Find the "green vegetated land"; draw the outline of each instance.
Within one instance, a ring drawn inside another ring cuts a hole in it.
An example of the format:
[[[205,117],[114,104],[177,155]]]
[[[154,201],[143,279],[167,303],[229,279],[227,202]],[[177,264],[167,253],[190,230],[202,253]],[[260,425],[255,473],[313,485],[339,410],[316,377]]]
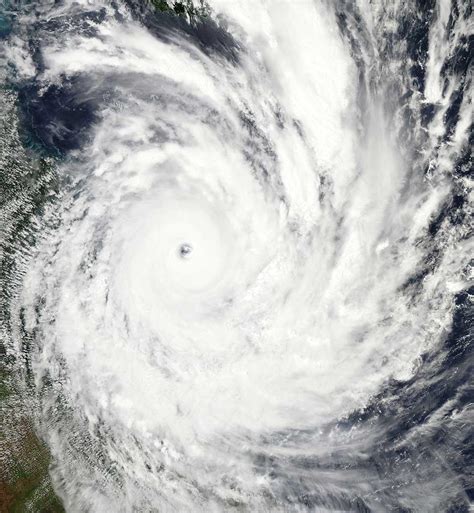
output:
[[[0,475],[0,513],[59,513],[64,512],[63,506],[53,490],[48,472],[50,461],[50,455],[48,449],[37,437],[28,418],[20,413],[22,407],[12,393],[9,398],[2,397],[2,418],[9,419],[7,427],[3,426],[0,435],[0,450],[2,454],[1,460],[2,471]]]
[[[63,506],[53,490],[48,471],[50,463],[50,454],[47,448],[35,433],[24,395],[16,380],[17,373],[14,358],[6,352],[10,322],[8,306],[14,295],[15,285],[21,272],[18,251],[19,246],[30,243],[29,225],[33,216],[39,214],[46,198],[54,191],[52,164],[47,159],[35,157],[20,135],[15,94],[6,88],[0,86],[0,300],[0,507],[0,513],[57,513],[64,512]]]

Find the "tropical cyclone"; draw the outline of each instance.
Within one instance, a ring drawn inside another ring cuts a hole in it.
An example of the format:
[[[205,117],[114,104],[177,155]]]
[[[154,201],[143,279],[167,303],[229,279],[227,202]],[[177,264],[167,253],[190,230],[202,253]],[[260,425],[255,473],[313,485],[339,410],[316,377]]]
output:
[[[206,19],[188,20],[150,10],[139,15],[131,4],[109,5],[66,2],[25,14],[9,49],[27,118],[46,152],[56,152],[62,194],[47,206],[39,222],[39,239],[12,310],[18,326],[14,346],[21,352],[21,329],[35,338],[31,365],[42,401],[37,425],[53,453],[53,481],[68,511],[259,511],[333,511],[336,506],[357,512],[357,501],[390,512],[399,495],[376,498],[382,478],[337,467],[341,447],[353,458],[385,436],[369,420],[344,431],[337,423],[369,407],[388,382],[414,379],[423,355],[437,350],[452,323],[454,295],[467,285],[468,241],[454,235],[456,246],[441,237],[426,243],[429,229],[454,189],[449,171],[466,143],[467,100],[461,104],[457,132],[443,156],[446,169],[427,180],[421,171],[433,156],[430,144],[440,120],[427,124],[425,140],[416,128],[399,124],[406,83],[396,76],[405,60],[377,54],[376,13],[359,12],[367,34],[360,39],[358,57],[337,20],[338,7],[314,2],[246,3],[215,0]],[[381,93],[391,79],[401,96],[387,103]],[[441,67],[433,60],[429,69],[432,92]],[[412,97],[412,116],[419,116],[424,99]],[[436,247],[437,265],[427,273],[424,265]],[[332,456],[335,463],[324,477],[320,466]],[[426,511],[441,511],[442,495]],[[33,56],[18,42],[29,38]],[[361,69],[376,76],[363,82]],[[417,512],[417,498],[407,502]]]

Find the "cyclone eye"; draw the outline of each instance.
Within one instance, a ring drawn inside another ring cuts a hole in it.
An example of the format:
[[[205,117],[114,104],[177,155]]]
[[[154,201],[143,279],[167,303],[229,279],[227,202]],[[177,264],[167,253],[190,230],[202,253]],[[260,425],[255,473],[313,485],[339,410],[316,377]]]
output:
[[[179,248],[179,256],[184,259],[190,258],[191,254],[193,250],[192,246],[186,243],[183,243]]]

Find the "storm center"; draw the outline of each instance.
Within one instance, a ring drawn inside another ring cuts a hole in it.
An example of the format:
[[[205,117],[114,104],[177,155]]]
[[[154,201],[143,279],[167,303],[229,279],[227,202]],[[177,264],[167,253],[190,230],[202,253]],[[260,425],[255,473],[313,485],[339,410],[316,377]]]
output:
[[[190,244],[184,243],[179,248],[179,254],[181,258],[185,259],[190,257],[193,250],[192,246]]]

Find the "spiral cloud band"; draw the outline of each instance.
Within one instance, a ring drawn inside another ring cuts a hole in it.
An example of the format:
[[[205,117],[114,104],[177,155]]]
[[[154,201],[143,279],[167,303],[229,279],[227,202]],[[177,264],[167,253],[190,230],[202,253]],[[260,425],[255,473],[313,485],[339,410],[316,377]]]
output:
[[[414,411],[418,390],[427,395],[435,367],[439,371],[456,310],[456,299],[469,286],[469,177],[462,171],[472,118],[469,68],[460,70],[449,60],[470,31],[467,7],[458,1],[455,19],[448,1],[435,4],[427,22],[411,2],[213,1],[180,14],[141,2],[63,1],[24,9],[18,16],[6,52],[21,107],[21,120],[30,130],[38,151],[52,156],[58,186],[31,222],[36,244],[22,257],[23,269],[11,301],[11,350],[29,371],[37,429],[51,450],[53,486],[69,512],[304,512],[309,511],[440,512],[467,503],[460,470],[453,470],[458,449],[453,441],[439,460],[425,437],[444,414],[468,423],[464,407],[438,403],[412,428],[403,412]],[[410,26],[426,30],[424,51],[409,43]],[[414,72],[416,51],[424,72]],[[453,197],[464,198],[454,212]]]

